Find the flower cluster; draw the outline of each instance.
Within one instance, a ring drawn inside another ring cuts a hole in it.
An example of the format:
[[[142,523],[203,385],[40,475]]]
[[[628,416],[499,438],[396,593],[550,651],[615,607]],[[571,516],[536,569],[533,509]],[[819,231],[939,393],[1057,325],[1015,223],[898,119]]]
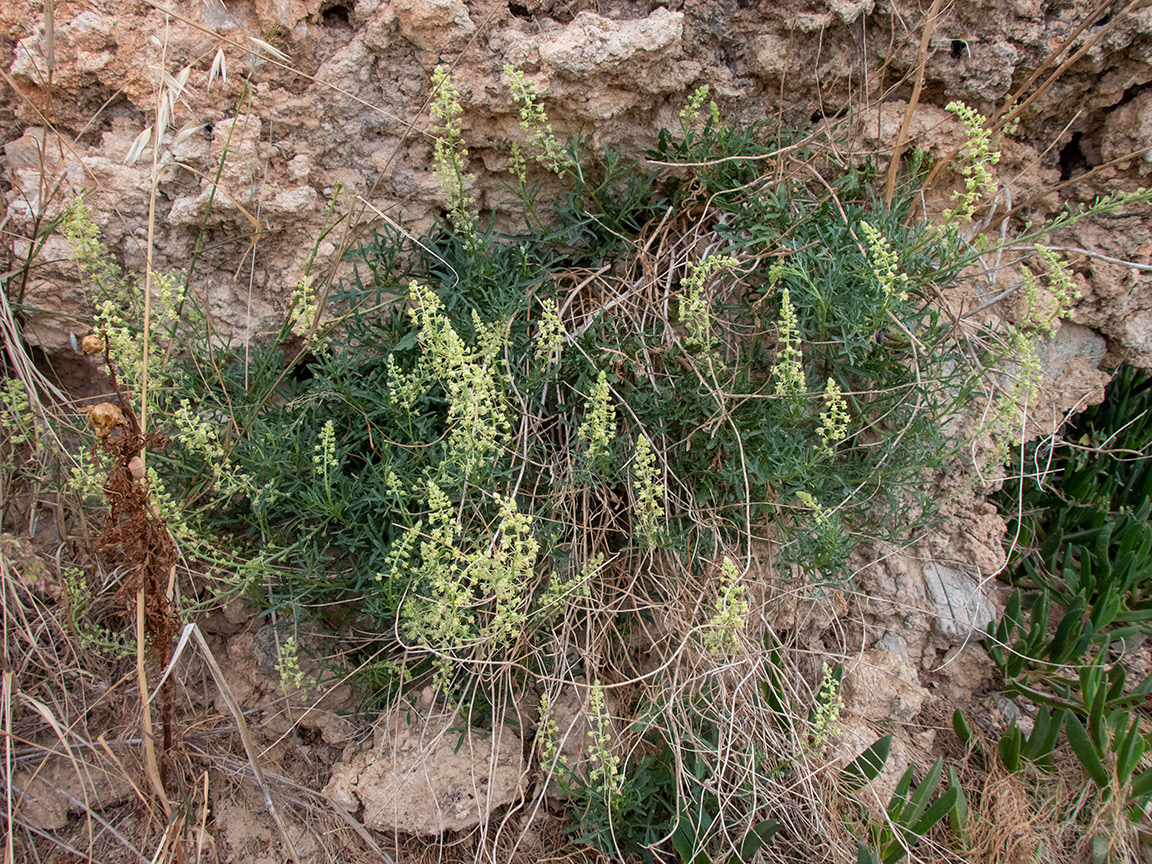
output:
[[[440,134],[435,139],[433,158],[433,170],[435,178],[447,196],[450,218],[453,224],[471,239],[475,232],[475,215],[470,211],[475,199],[467,195],[465,188],[473,178],[465,171],[468,161],[468,152],[464,144],[460,126],[459,115],[463,112],[459,98],[459,93],[452,82],[448,68],[439,65],[432,74],[433,97],[431,107],[433,118],[438,121]]]
[[[686,135],[694,129],[705,101],[709,93],[709,85],[702,85],[694,91],[688,101],[679,113],[679,119],[682,130]]]
[[[64,568],[62,575],[63,598],[66,604],[68,623],[79,636],[82,650],[116,658],[130,657],[136,653],[136,641],[98,623],[93,607],[95,598],[83,572],[75,567]]]
[[[541,697],[538,712],[538,727],[537,742],[540,754],[541,766],[545,772],[550,773],[559,768],[567,765],[567,757],[560,752],[559,743],[559,730],[552,709],[549,694],[545,691]]]
[[[538,103],[538,97],[534,86],[523,73],[511,64],[506,64],[503,71],[511,86],[513,99],[520,107],[520,124],[539,151],[537,161],[555,174],[559,174],[565,169],[574,166],[573,159],[565,150],[553,133],[545,111]]]
[[[746,617],[750,608],[745,596],[745,587],[740,581],[740,575],[734,562],[726,556],[721,564],[721,578],[720,589],[715,602],[715,614],[709,622],[704,638],[705,645],[710,652],[718,654],[727,651],[734,651],[740,649],[740,638],[746,626]]]
[[[520,629],[526,617],[523,610],[524,597],[531,580],[540,546],[531,533],[533,522],[531,515],[519,513],[514,499],[509,497],[501,500],[499,538],[487,556],[479,558],[475,563],[472,577],[483,597],[493,603],[492,615],[485,628],[487,640],[498,645],[505,645],[520,634]]]
[[[397,364],[394,354],[389,354],[386,360],[389,402],[394,407],[400,407],[407,411],[411,411],[417,400],[424,392],[429,382],[428,370],[424,364],[418,364],[411,373],[407,373]]]
[[[542,315],[537,334],[537,342],[534,356],[537,361],[546,363],[559,362],[565,342],[565,331],[559,315],[559,308],[556,301],[553,299],[542,303]]]
[[[589,696],[589,718],[591,726],[587,734],[590,742],[589,753],[591,763],[588,772],[589,783],[599,787],[610,806],[618,800],[621,793],[624,779],[619,768],[620,757],[612,753],[610,747],[611,737],[611,721],[605,705],[604,692],[598,680],[593,683]]]
[[[590,399],[591,407],[584,422],[577,430],[578,438],[584,447],[588,465],[592,467],[608,454],[610,445],[616,434],[616,411],[611,399],[611,394],[605,371],[600,370]]]
[[[292,321],[292,331],[298,335],[307,336],[312,340],[309,347],[314,349],[316,340],[315,334],[318,325],[319,301],[314,288],[311,277],[305,276],[295,286],[291,299],[290,314]]]
[[[827,529],[832,523],[832,515],[830,511],[818,502],[814,496],[802,490],[797,492],[797,497],[804,506],[813,511],[815,525],[819,529]]]
[[[907,285],[908,279],[907,275],[898,271],[899,258],[886,237],[869,223],[861,219],[859,225],[865,235],[868,247],[868,255],[874,277],[879,285],[885,299],[885,307],[895,298],[903,302],[908,300]]]
[[[820,689],[811,716],[813,746],[817,753],[822,752],[828,737],[841,735],[837,724],[844,705],[840,687],[840,680],[833,669],[825,663],[822,668],[822,675]]]
[[[846,436],[850,419],[840,386],[829,377],[823,396],[825,409],[820,415],[820,425],[818,429],[818,433],[821,439],[821,452],[827,455],[834,454],[836,444]]]
[[[777,396],[797,399],[802,396],[806,388],[802,362],[802,352],[800,348],[800,337],[795,307],[791,303],[789,290],[785,287],[782,291],[780,312],[778,322],[778,345],[776,361],[771,374],[775,380],[775,392]]]
[[[467,559],[460,547],[455,510],[449,498],[433,480],[427,480],[427,504],[429,512],[428,534],[420,534],[419,524],[407,534],[412,537],[420,537],[418,563],[413,574],[423,586],[419,593],[409,597],[403,608],[404,630],[410,638],[438,650],[462,648],[474,633],[474,619],[472,611],[472,593],[463,570]],[[447,689],[452,677],[453,665],[451,656],[442,653],[434,662],[436,687]],[[407,552],[411,544],[401,540],[402,548],[397,553],[393,569],[401,567],[400,552]]]
[[[646,436],[640,434],[637,439],[633,468],[634,480],[635,507],[641,533],[650,545],[655,545],[665,513],[662,503],[664,492],[663,484],[658,481],[659,474],[655,464],[655,456],[651,444]]]
[[[315,686],[315,680],[303,672],[300,666],[298,651],[295,636],[289,636],[280,646],[277,663],[275,667],[279,675],[282,689],[288,691],[293,689],[302,690],[310,689]]]
[[[314,447],[314,454],[312,458],[314,471],[317,476],[327,481],[328,469],[338,467],[339,462],[336,456],[336,446],[333,420],[327,420],[321,429],[318,442]]]
[[[13,446],[29,441],[28,431],[33,428],[31,405],[26,388],[20,379],[13,377],[4,380],[0,385],[0,426]]]
[[[1073,302],[1080,299],[1081,295],[1073,280],[1069,266],[1055,251],[1038,244],[1034,247],[1048,268],[1050,284],[1049,290],[1059,307],[1062,316],[1067,314]]]
[[[956,209],[944,213],[947,222],[958,215],[971,221],[977,203],[982,195],[995,193],[996,184],[988,167],[999,163],[1001,153],[992,149],[990,131],[985,128],[986,118],[974,109],[957,101],[948,104],[945,110],[955,114],[964,124],[965,148],[959,173],[966,179],[964,192],[955,192],[952,199],[960,201]]]
[[[548,585],[537,599],[537,610],[545,622],[550,622],[556,619],[570,601],[577,598],[588,598],[591,594],[591,580],[603,564],[603,554],[598,554],[584,565],[578,574],[569,579],[558,579],[554,573]]]
[[[459,336],[443,311],[439,299],[432,290],[413,281],[410,285],[410,292],[417,305],[409,311],[413,321],[419,328],[419,340],[423,350],[419,369],[413,373],[416,379],[426,376],[437,378],[446,391],[449,405],[448,460],[460,467],[465,476],[470,476],[497,453],[511,432],[507,413],[504,382],[499,361],[504,334],[501,329],[485,325],[473,314],[477,346],[470,349]],[[422,390],[423,385],[410,380],[410,390],[401,379],[398,389],[405,399]]]
[[[709,299],[705,290],[708,279],[721,269],[737,267],[738,261],[731,256],[709,255],[698,263],[688,264],[688,274],[682,283],[686,293],[686,297],[681,308],[681,318],[688,330],[687,344],[691,347],[706,349],[710,343],[711,317]]]
[[[491,537],[474,533],[461,527],[451,500],[435,481],[427,480],[428,529],[424,533],[422,521],[407,531],[394,543],[387,560],[387,572],[376,575],[378,583],[414,580],[419,587],[403,604],[402,618],[405,634],[439,654],[434,663],[436,686],[446,689],[452,678],[454,657],[477,648],[487,656],[518,638],[526,616],[526,600],[539,552],[539,544],[533,535],[533,520],[529,514],[520,513],[513,498],[498,498],[501,518]],[[418,539],[419,547],[414,564],[411,559]]]
[[[215,424],[193,411],[188,399],[182,399],[172,418],[179,432],[179,441],[184,450],[200,457],[213,473],[214,483],[220,495],[226,498],[238,493],[252,490],[252,481],[232,463],[226,450],[219,438]]]

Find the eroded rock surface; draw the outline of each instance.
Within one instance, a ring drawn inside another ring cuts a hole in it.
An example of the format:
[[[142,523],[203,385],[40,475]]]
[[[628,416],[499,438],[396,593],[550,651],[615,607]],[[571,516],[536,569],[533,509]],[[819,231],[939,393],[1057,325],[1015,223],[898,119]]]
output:
[[[353,813],[362,811],[364,824],[373,829],[423,835],[466,830],[487,819],[496,808],[512,803],[522,795],[524,769],[521,740],[509,727],[499,727],[492,733],[472,729],[455,714],[424,718],[402,709],[386,719],[378,729],[375,745],[365,750],[352,745],[335,768],[323,794]]]
[[[935,616],[932,624],[934,631],[947,639],[958,642],[974,638],[979,640],[996,617],[996,608],[986,595],[982,580],[960,569],[929,561],[923,568],[924,582],[928,597],[934,606]]]
[[[152,166],[148,157],[126,166],[123,159],[142,130],[153,124],[162,75],[190,70],[158,162],[154,265],[159,271],[184,267],[203,235],[193,286],[216,324],[248,340],[275,327],[311,260],[315,279],[348,274],[340,253],[357,235],[338,233],[317,243],[331,201],[339,213],[385,214],[419,235],[444,207],[443,193],[433,179],[427,102],[431,69],[449,62],[464,110],[460,124],[471,149],[472,194],[481,212],[502,215],[510,202],[504,175],[512,142],[526,143],[502,68],[512,62],[531,78],[560,138],[580,132],[596,151],[608,147],[642,157],[662,127],[676,128],[677,114],[694,88],[708,83],[725,117],[746,121],[775,116],[798,127],[839,113],[851,95],[866,96],[879,116],[863,112],[860,130],[866,145],[890,148],[907,104],[909,76],[919,59],[919,9],[864,0],[771,4],[678,0],[659,5],[638,2],[481,4],[473,0],[360,0],[354,4],[301,0],[191,4],[172,15],[133,0],[57,2],[53,47],[49,53],[39,2],[15,0],[0,7],[0,52],[10,77],[0,83],[0,122],[6,207],[18,257],[35,227],[55,217],[63,200],[85,192],[93,204],[112,258],[133,273],[142,273]],[[1005,140],[998,179],[1033,221],[1054,216],[1061,199],[1048,191],[1062,180],[1151,144],[1146,114],[1152,70],[1152,10],[1120,16],[1108,34],[1030,104],[1019,138]],[[1032,0],[999,4],[958,3],[946,8],[936,22],[924,71],[925,87],[906,142],[943,158],[961,141],[960,123],[941,108],[955,98],[988,112],[1003,102],[1088,13],[1092,4],[1078,0],[1058,13]],[[1075,320],[1107,338],[1110,358],[1152,364],[1152,275],[1096,258],[1077,266],[1084,284]],[[63,249],[44,248],[30,284],[28,337],[51,353],[66,350],[72,325],[59,315],[91,315],[91,306]],[[1147,261],[1150,250],[1138,220],[1080,224],[1059,239],[1067,247],[1100,249],[1118,261]],[[1074,202],[1133,185],[1150,172],[1147,155],[1094,171],[1090,182],[1064,190]],[[208,79],[218,51],[227,59],[228,81]],[[536,165],[529,181],[554,191],[554,178]],[[1073,387],[1090,386],[1093,369],[1084,369]],[[269,54],[262,42],[288,54],[286,63]]]
[[[864,651],[858,660],[845,670],[842,690],[845,708],[849,714],[871,721],[881,721],[889,717],[906,723],[917,715],[929,694],[920,684],[915,669],[907,659],[891,651],[880,649]]]

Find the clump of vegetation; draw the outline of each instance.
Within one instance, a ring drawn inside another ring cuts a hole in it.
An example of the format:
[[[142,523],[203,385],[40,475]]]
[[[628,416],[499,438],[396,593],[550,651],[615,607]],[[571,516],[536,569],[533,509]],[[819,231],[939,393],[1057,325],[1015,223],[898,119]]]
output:
[[[104,296],[93,331],[116,387],[115,422],[89,417],[78,484],[111,500],[107,537],[141,566],[128,586],[166,661],[175,632],[173,585],[177,550],[194,557],[272,614],[358,632],[362,675],[385,701],[429,689],[476,724],[502,722],[502,706],[560,683],[579,692],[586,714],[581,765],[562,759],[549,699],[539,702],[538,768],[567,794],[571,840],[617,858],[749,861],[782,831],[781,813],[803,793],[813,802],[828,741],[839,734],[841,667],[825,665],[820,679],[798,688],[763,611],[765,584],[802,573],[805,591],[850,586],[849,553],[866,540],[905,545],[936,518],[941,501],[930,481],[943,470],[980,475],[964,457],[977,437],[1006,454],[1036,379],[1035,342],[1073,300],[1066,266],[1041,242],[1051,228],[1150,197],[1144,192],[1109,199],[1028,232],[1057,306],[1038,308],[1019,326],[961,327],[938,298],[986,253],[961,231],[993,188],[997,155],[981,115],[957,105],[967,135],[957,207],[933,224],[911,208],[925,180],[925,157],[911,158],[891,206],[877,198],[871,162],[839,163],[834,151],[785,130],[727,125],[701,88],[649,155],[666,175],[558,142],[529,77],[506,69],[529,151],[567,190],[545,218],[518,145],[512,159],[525,230],[503,235],[474,206],[460,95],[443,66],[433,74],[434,169],[445,203],[443,220],[421,240],[385,226],[350,254],[357,272],[322,302],[305,276],[276,338],[240,348],[210,332],[180,274],[147,274],[141,315],[141,285],[113,267],[81,202],[60,223],[95,294]],[[1039,687],[1014,659],[992,653],[1020,693],[1046,693],[1073,742],[1092,779],[1139,807],[1146,776],[1133,774],[1144,744],[1129,710],[1133,694],[1103,671],[1107,649],[1142,604],[1144,538],[1130,524],[1148,525],[1144,510],[1074,517],[1118,539],[1112,576],[1083,549],[1066,559],[1062,584],[1052,576],[1051,554],[1027,573],[1045,593],[1033,609],[1032,634],[1046,634],[1045,613],[1053,599],[1068,610],[1064,649],[1045,648],[1053,665],[1090,656],[1094,677],[1079,690],[1047,669]],[[820,836],[858,848],[858,861],[897,862],[946,819],[957,851],[966,843],[966,800],[955,774],[938,762],[919,783],[909,767],[879,821],[862,808]],[[849,796],[880,773],[889,750],[884,738],[832,780],[829,793]],[[6,441],[0,479],[10,484],[35,423],[21,418]],[[87,647],[120,653],[149,646],[74,622]],[[291,638],[275,663],[285,689],[310,688]],[[1023,618],[1018,599],[995,636],[1006,645]],[[9,386],[4,416],[28,418],[31,407]],[[89,608],[83,582],[69,586],[73,609]],[[1049,753],[1046,730],[1027,753]],[[1114,556],[1107,538],[1091,550]]]
[[[1152,470],[1152,378],[1143,372],[1124,366],[1109,385],[1103,402],[1082,412],[1068,424],[1059,443],[1031,442],[1022,449],[1012,477],[999,495],[1001,508],[1012,517],[1007,534],[1013,555],[1010,579],[1016,587],[1001,621],[989,628],[987,646],[1008,693],[1040,709],[1033,727],[1027,736],[1013,722],[996,747],[997,758],[1011,771],[1020,771],[1026,762],[1051,771],[1054,752],[1071,750],[1091,784],[1093,822],[1087,822],[1087,848],[1094,862],[1130,860],[1141,838],[1138,825],[1152,798],[1152,772],[1141,761],[1150,741],[1142,729],[1141,710],[1152,690],[1152,679],[1131,648],[1152,635]],[[968,742],[972,734],[964,718],[957,717],[957,732]]]

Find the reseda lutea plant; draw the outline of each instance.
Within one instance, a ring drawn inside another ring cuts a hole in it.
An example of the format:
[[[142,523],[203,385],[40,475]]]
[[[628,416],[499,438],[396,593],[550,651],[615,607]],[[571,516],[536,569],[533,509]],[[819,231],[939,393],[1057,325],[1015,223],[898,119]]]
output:
[[[906,219],[910,187],[886,210],[856,172],[797,146],[769,158],[778,136],[725,124],[702,90],[680,116],[680,133],[663,133],[652,161],[680,167],[681,182],[668,185],[609,154],[598,161],[556,139],[528,76],[506,69],[529,151],[568,186],[548,220],[539,219],[523,156],[513,160],[526,228],[512,237],[486,225],[470,196],[460,97],[444,69],[434,76],[435,171],[446,197],[446,219],[418,243],[387,227],[356,253],[357,272],[329,300],[346,313],[302,376],[286,375],[280,345],[253,345],[250,360],[217,347],[212,386],[175,394],[209,417],[234,418],[227,458],[249,485],[218,488],[204,524],[291,566],[268,569],[264,603],[375,631],[367,652],[387,659],[391,692],[431,685],[441,698],[476,708],[565,683],[589,706],[588,771],[565,778],[581,803],[581,837],[612,855],[675,839],[678,854],[735,852],[795,789],[797,774],[835,729],[839,682],[816,682],[805,707],[766,697],[768,637],[758,611],[769,569],[825,585],[846,582],[848,553],[863,540],[907,543],[938,506],[925,481],[945,465],[961,471],[966,425],[953,422],[984,389],[989,371],[1026,343],[1001,337],[1002,354],[970,342],[935,299],[975,255],[956,224],[974,214],[989,186],[975,164],[992,164],[991,152],[974,147],[966,159],[976,181],[943,226]],[[627,694],[631,721],[622,734],[608,735],[611,689]],[[165,465],[167,488],[191,488],[198,476],[187,461]],[[820,161],[832,189],[797,168]],[[1059,265],[1040,253],[1053,285],[1063,284]],[[560,774],[555,746],[537,748]],[[747,667],[733,682],[723,670]],[[540,728],[553,729],[546,705]]]

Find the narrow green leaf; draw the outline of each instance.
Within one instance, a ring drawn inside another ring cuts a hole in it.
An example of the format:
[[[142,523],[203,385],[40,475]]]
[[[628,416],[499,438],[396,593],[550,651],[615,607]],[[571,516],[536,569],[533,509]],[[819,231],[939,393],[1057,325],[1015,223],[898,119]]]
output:
[[[1070,744],[1085,770],[1100,789],[1105,789],[1109,784],[1108,775],[1099,757],[1093,744],[1078,717],[1070,713],[1065,720],[1065,730]]]
[[[902,839],[896,839],[889,844],[882,852],[881,861],[885,864],[895,864],[907,855],[910,847],[904,843]]]
[[[1057,627],[1047,653],[1049,658],[1056,663],[1062,663],[1068,659],[1065,652],[1070,644],[1074,644],[1079,632],[1079,623],[1082,617],[1082,610],[1077,606],[1064,615]]]
[[[1048,592],[1042,592],[1033,604],[1031,612],[1031,625],[1027,639],[1028,645],[1027,653],[1031,656],[1040,656],[1041,650],[1047,638],[1050,599]]]
[[[1152,795],[1152,769],[1148,769],[1138,775],[1132,780],[1130,800],[1137,800]]]
[[[736,851],[736,856],[743,864],[748,864],[760,848],[768,842],[776,834],[780,827],[779,820],[771,819],[754,824]]]
[[[969,745],[973,737],[971,728],[963,714],[959,709],[956,709],[952,716],[953,729],[958,738],[965,747]]]
[[[914,773],[914,766],[909,765],[899,781],[887,808],[887,812],[891,821],[899,822],[907,801],[907,797]]]
[[[1121,663],[1116,663],[1107,673],[1108,686],[1107,690],[1106,701],[1110,702],[1122,696],[1124,692],[1124,686],[1126,682],[1126,671]]]
[[[1107,691],[1102,685],[1097,688],[1087,719],[1087,730],[1098,754],[1103,754],[1107,752],[1108,744],[1104,710]]]
[[[1022,748],[1021,743],[1022,737],[1021,732],[1014,719],[998,743],[997,752],[1002,764],[1011,772],[1018,772],[1021,766],[1020,757]]]
[[[1140,722],[1138,717],[1133,720],[1131,727],[1116,749],[1117,767],[1117,779],[1121,787],[1127,784],[1145,751],[1145,743],[1140,731]]]
[[[1044,737],[1035,741],[1033,761],[1042,766],[1049,766],[1051,762],[1051,757],[1068,713],[1066,709],[1057,709],[1053,713]],[[1034,732],[1033,738],[1037,737]]]
[[[1080,668],[1078,675],[1080,682],[1080,689],[1084,707],[1086,712],[1090,710],[1096,694],[1101,672],[1099,665],[1093,664]]]
[[[1092,864],[1109,864],[1111,857],[1111,841],[1107,834],[1098,834],[1093,837],[1091,843],[1091,848]]]
[[[1041,742],[1047,735],[1051,722],[1051,713],[1048,705],[1042,705],[1035,718],[1032,731],[1024,741],[1019,753],[1023,758],[1034,761],[1037,757],[1035,752]]]
[[[893,736],[885,736],[874,743],[842,770],[842,777],[847,791],[856,791],[876,778],[882,772],[888,757]]]
[[[966,797],[957,775],[955,768],[949,767],[949,778],[950,788],[957,791],[957,799],[955,805],[949,814],[951,831],[963,847],[968,846],[968,825],[969,811]]]
[[[904,813],[899,821],[903,824],[908,825],[918,821],[927,808],[929,802],[939,783],[943,768],[943,757],[937,759],[925,778],[909,798],[910,809]]]
[[[953,787],[948,790],[930,807],[926,811],[910,829],[915,834],[922,837],[933,827],[950,813],[956,805],[959,799],[959,788]]]

